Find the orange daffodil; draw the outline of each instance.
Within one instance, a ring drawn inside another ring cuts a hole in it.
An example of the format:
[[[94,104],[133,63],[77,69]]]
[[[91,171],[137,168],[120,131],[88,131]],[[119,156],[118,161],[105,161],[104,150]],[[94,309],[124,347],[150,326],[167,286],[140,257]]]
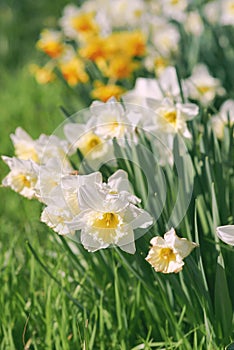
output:
[[[184,263],[183,259],[186,258],[197,245],[195,242],[191,242],[184,238],[179,238],[176,233],[173,227],[169,231],[164,234],[164,238],[158,236],[153,238],[152,238],[150,242],[152,246],[146,258],[146,259],[152,266],[156,272],[161,272],[166,274],[171,273],[177,273],[183,269]]]

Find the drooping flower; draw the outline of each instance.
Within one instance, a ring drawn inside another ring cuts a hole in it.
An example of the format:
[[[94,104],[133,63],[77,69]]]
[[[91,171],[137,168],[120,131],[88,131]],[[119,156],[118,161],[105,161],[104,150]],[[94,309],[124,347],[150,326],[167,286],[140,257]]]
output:
[[[123,250],[132,254],[135,252],[134,229],[139,228],[148,228],[153,222],[152,217],[144,210],[137,207],[136,205],[140,200],[129,192],[130,186],[126,172],[119,170],[109,178],[108,183],[97,184],[92,186],[86,185],[80,187],[78,195],[81,210],[80,214],[75,217],[72,222],[67,224],[71,230],[81,230],[81,242],[86,249],[93,252],[100,249],[109,247],[111,245],[117,245]]]
[[[92,167],[96,168],[98,164],[104,163],[114,158],[113,145],[95,132],[95,128],[91,127],[89,121],[85,124],[73,123],[66,124],[64,127],[64,133],[67,139],[70,143],[71,147],[75,152],[78,147],[85,159],[89,164]]]
[[[199,109],[196,104],[188,103],[175,103],[170,99],[166,98],[165,100],[159,101],[152,100],[148,102],[150,107],[155,111],[155,115],[152,119],[152,122],[148,123],[148,130],[154,130],[157,132],[162,132],[168,134],[174,134],[179,133],[185,137],[189,138],[191,135],[187,127],[186,121],[192,119],[199,114]]]
[[[234,225],[228,225],[224,226],[221,226],[217,227],[216,232],[217,230],[217,234],[220,239],[227,244],[234,246]]]
[[[19,159],[15,157],[11,158],[6,156],[2,156],[3,161],[9,166],[10,170],[9,174],[2,180],[2,185],[5,187],[9,187],[13,190],[21,195],[30,199],[35,198],[35,187],[38,177],[38,165],[34,162],[30,160],[25,160]]]
[[[196,100],[200,101],[204,106],[206,106],[213,101],[216,95],[224,95],[225,91],[221,84],[220,80],[211,76],[209,72],[207,67],[203,64],[199,64],[194,67],[192,74],[189,78],[185,80],[185,85],[187,86],[189,93],[189,97]]]
[[[169,273],[177,273],[183,269],[184,263],[183,259],[188,256],[195,247],[197,247],[197,243],[191,242],[184,238],[179,238],[176,233],[173,227],[169,231],[164,234],[164,238],[158,236],[153,238],[152,238],[150,242],[152,246],[150,249],[146,259],[152,266],[156,272]]]
[[[30,159],[37,163],[45,163],[53,157],[58,159],[65,165],[69,168],[69,162],[67,156],[69,153],[69,145],[68,141],[61,139],[54,135],[48,136],[42,133],[37,140],[33,140],[29,134],[24,130],[22,128],[18,127],[15,132],[16,133],[10,135],[12,141],[15,148],[15,153],[17,157],[24,160],[28,160]]]

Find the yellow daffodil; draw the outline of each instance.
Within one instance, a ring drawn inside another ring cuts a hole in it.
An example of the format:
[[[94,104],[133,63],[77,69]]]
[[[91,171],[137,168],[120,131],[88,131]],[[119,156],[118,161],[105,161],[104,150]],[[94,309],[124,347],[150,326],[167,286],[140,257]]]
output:
[[[91,96],[95,99],[96,99],[100,100],[104,102],[108,101],[111,97],[115,97],[118,100],[124,92],[126,90],[122,87],[117,85],[111,84],[109,84],[105,85],[100,82],[96,82],[94,85],[95,87],[91,92]]]
[[[146,258],[146,259],[152,266],[156,272],[169,273],[177,273],[182,270],[184,264],[183,259],[188,256],[195,247],[197,247],[197,243],[191,242],[184,238],[179,238],[176,234],[174,228],[170,228],[172,229],[166,233],[165,232],[164,238],[158,236],[153,238],[152,238],[150,242],[152,246]]]
[[[64,49],[64,45],[62,41],[62,36],[61,32],[52,30],[50,30],[46,29],[41,32],[39,41],[37,43],[37,48],[45,52],[46,54],[52,58],[58,58],[63,53]]]
[[[85,66],[82,60],[77,57],[74,57],[69,60],[61,63],[60,64],[60,69],[63,76],[69,85],[74,86],[78,84],[79,83],[84,83],[88,82],[89,78],[88,74],[85,71]]]

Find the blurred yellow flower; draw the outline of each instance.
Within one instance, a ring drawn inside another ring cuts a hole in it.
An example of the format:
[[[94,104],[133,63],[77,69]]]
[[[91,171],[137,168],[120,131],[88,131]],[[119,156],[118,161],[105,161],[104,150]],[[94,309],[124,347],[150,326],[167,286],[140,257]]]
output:
[[[46,29],[41,32],[40,37],[36,45],[39,50],[43,51],[49,56],[52,58],[57,58],[63,53],[64,49],[64,45],[62,42],[62,36],[60,32]]]
[[[79,53],[81,57],[83,57],[92,61],[95,61],[101,58],[108,58],[109,54],[109,53],[106,43],[107,45],[107,40],[98,36],[96,36],[89,38],[89,39],[85,44],[84,46],[79,49]]]
[[[105,102],[111,98],[111,97],[115,97],[118,100],[125,90],[120,86],[112,84],[105,85],[98,81],[94,83],[95,88],[92,90],[91,94],[92,98],[100,100],[104,102]]]
[[[52,69],[47,67],[48,66],[40,67],[35,64],[33,64],[29,66],[30,73],[33,74],[36,80],[39,84],[46,84],[51,82],[56,79],[56,75],[53,73]]]
[[[110,78],[116,79],[117,80],[127,78],[131,76],[132,72],[138,68],[139,67],[139,63],[135,62],[130,58],[127,56],[122,55],[118,55],[111,59],[109,63],[106,67],[104,65],[102,66],[104,75],[105,75]]]
[[[111,34],[107,39],[107,43],[109,50],[110,53],[114,54],[118,53],[118,54],[122,53],[126,56],[134,57],[135,56],[142,56],[145,54],[146,46],[146,39],[144,35],[141,31],[135,31],[131,32],[125,31],[121,31],[123,32],[116,32]]]
[[[89,80],[89,76],[88,75],[85,71],[85,66],[83,62],[83,61],[76,57],[72,57],[70,60],[63,62],[60,63],[60,69],[63,76],[69,85],[73,86],[78,84],[79,83],[85,83]]]
[[[179,238],[176,234],[174,228],[170,228],[172,229],[166,233],[165,232],[164,238],[158,236],[151,239],[150,243],[153,244],[151,248],[146,259],[154,268],[156,272],[169,273],[177,273],[182,270],[184,264],[183,259],[188,256],[195,247],[197,247],[197,243],[191,242],[184,238]]]

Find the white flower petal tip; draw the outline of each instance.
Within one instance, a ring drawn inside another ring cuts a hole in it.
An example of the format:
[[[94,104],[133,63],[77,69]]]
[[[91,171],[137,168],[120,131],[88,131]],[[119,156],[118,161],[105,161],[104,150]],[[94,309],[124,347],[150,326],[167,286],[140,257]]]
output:
[[[227,244],[234,246],[234,225],[227,225],[225,226],[220,226],[216,228],[217,235],[220,239],[221,240]]]
[[[177,273],[182,270],[184,264],[183,259],[190,254],[193,249],[198,246],[195,242],[191,242],[184,238],[179,238],[176,234],[174,228],[170,228],[172,229],[165,233],[164,238],[157,236],[152,238],[150,242],[152,246],[146,258],[146,259],[152,266],[156,272],[161,272],[166,274],[171,273]]]

